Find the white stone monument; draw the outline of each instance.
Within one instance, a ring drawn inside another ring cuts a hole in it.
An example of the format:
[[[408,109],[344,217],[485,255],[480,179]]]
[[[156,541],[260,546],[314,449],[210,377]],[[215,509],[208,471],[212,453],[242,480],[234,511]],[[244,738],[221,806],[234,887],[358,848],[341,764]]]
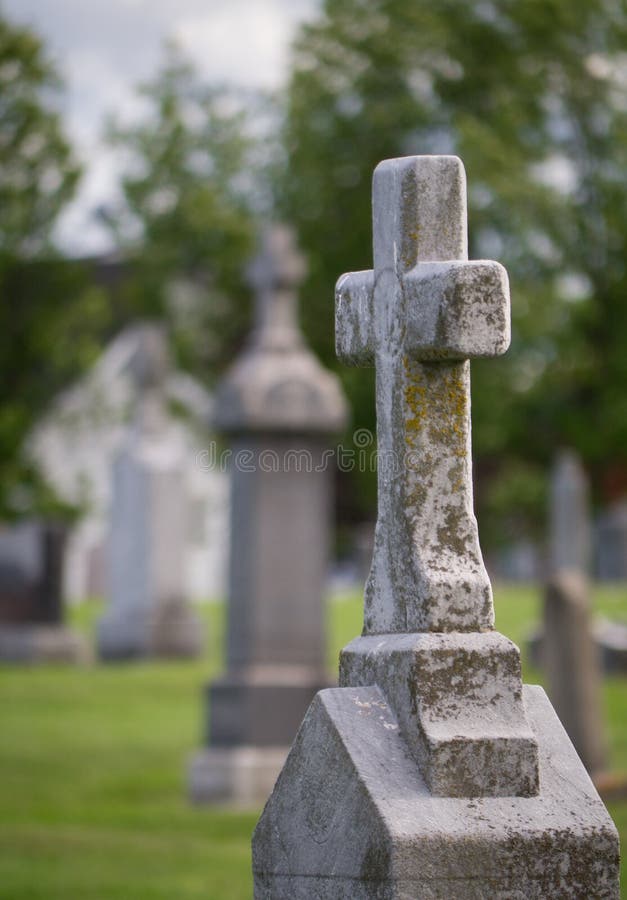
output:
[[[30,436],[29,447],[32,459],[61,499],[81,509],[81,515],[68,531],[64,552],[63,597],[68,604],[78,604],[92,597],[102,598],[105,592],[106,546],[112,500],[112,466],[121,449],[128,441],[129,426],[136,402],[137,380],[134,374],[134,362],[142,344],[145,328],[141,321],[127,326],[110,341],[88,372],[54,399]],[[167,426],[171,441],[174,434],[184,446],[184,469],[181,489],[189,498],[190,513],[185,529],[184,563],[185,593],[195,600],[221,599],[225,596],[229,522],[228,476],[218,463],[213,436],[207,426],[213,410],[213,397],[197,379],[174,367],[168,371],[165,385]]]
[[[113,465],[113,483],[107,554],[108,609],[98,625],[97,640],[99,655],[106,660],[150,656],[193,656],[199,653],[203,644],[201,623],[188,604],[184,591],[184,556],[187,514],[187,497],[183,489],[184,449],[177,435],[170,432],[165,409],[164,384],[168,369],[167,347],[163,332],[158,326],[146,324],[133,365],[138,390],[135,414],[127,439]]]
[[[523,688],[518,647],[494,630],[491,589],[479,549],[471,483],[469,359],[503,354],[509,344],[509,298],[506,271],[495,262],[467,262],[465,174],[457,157],[389,159],[376,168],[373,188],[374,270],[341,277],[336,292],[337,351],[347,363],[376,365],[379,466],[378,518],[372,569],[366,591],[363,635],[343,649],[340,664],[340,688],[321,691],[312,703],[252,839],[256,900],[474,898],[618,898],[618,838],[615,828],[541,688]]]

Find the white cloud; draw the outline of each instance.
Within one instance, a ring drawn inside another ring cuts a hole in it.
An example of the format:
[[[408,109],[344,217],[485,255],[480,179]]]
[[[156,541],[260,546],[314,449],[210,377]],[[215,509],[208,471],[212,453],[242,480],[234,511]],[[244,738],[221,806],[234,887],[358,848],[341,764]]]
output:
[[[31,26],[40,34],[64,78],[67,90],[62,108],[68,133],[87,169],[79,194],[59,223],[59,241],[68,253],[95,252],[108,249],[102,228],[92,218],[93,207],[110,202],[117,185],[116,158],[101,140],[104,117],[111,112],[127,120],[137,114],[140,105],[134,92],[137,84],[150,78],[156,70],[164,41],[174,35],[207,77],[248,87],[277,88],[287,75],[289,43],[298,23],[314,14],[320,0],[3,0],[3,11],[11,20]]]
[[[247,2],[234,2],[200,16],[190,16],[182,18],[174,32],[175,37],[203,71],[212,78],[221,78],[251,87],[276,88],[283,80],[286,73],[287,56],[294,23],[286,14],[284,3],[275,1],[258,4]]]

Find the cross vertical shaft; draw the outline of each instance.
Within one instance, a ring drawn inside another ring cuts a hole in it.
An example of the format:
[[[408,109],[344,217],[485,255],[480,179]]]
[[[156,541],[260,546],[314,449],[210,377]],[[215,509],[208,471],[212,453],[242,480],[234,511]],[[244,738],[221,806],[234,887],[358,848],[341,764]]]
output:
[[[456,157],[413,157],[383,162],[375,171],[373,186],[374,271],[345,276],[338,283],[337,305],[338,351],[349,362],[375,362],[379,465],[378,482],[378,514],[373,562],[365,593],[364,633],[478,631],[493,628],[493,609],[490,582],[482,560],[473,505],[470,426],[470,357],[503,353],[509,340],[507,283],[504,271],[497,263],[467,261],[466,203],[465,175],[461,162]]]

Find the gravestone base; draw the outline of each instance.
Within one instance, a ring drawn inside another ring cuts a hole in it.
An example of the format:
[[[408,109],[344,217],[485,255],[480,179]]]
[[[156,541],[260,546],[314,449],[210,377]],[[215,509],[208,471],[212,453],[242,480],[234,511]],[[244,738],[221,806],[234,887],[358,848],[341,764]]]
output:
[[[340,686],[379,686],[394,709],[399,728],[405,736],[431,793],[444,797],[530,796],[537,794],[538,782],[537,741],[529,726],[522,697],[520,654],[516,645],[496,631],[480,633],[422,633],[360,636],[347,645],[340,654]]]
[[[97,635],[98,654],[101,659],[107,661],[139,659],[148,657],[167,658],[194,658],[201,654],[204,643],[203,625],[197,615],[185,603],[169,605],[159,612],[148,612],[144,614],[130,613],[125,614],[115,611],[105,614],[98,624]]]
[[[188,775],[188,788],[191,801],[196,804],[226,804],[244,809],[258,808],[263,805],[271,792],[289,751],[289,745],[282,747],[260,747],[248,746],[207,748],[198,752],[191,760]]]
[[[240,674],[230,673],[210,685],[207,690],[209,730],[208,741],[209,746],[224,747],[251,746],[255,747],[282,746],[289,747],[302,721],[303,715],[318,692],[330,686],[328,679],[321,673],[297,666],[266,666],[260,674],[252,670]]]
[[[17,624],[0,626],[0,663],[51,664],[61,663],[82,664],[91,662],[92,658],[91,648],[84,636],[64,625]]]
[[[253,837],[254,900],[436,900],[494,898],[501,900],[537,900],[550,897],[607,900],[619,900],[619,852],[617,831],[541,687],[524,687],[524,700],[529,721],[539,745],[540,793],[532,797],[455,798],[434,796],[428,789],[383,692],[378,687],[347,687],[320,692],[310,708]]]
[[[194,756],[190,765],[188,778],[190,799],[195,803],[224,803],[245,808],[255,808],[263,805],[272,790],[306,710],[318,692],[330,685],[324,675],[308,667],[296,666],[263,666],[250,668],[240,673],[230,673],[207,687],[209,733],[207,739],[209,745]]]

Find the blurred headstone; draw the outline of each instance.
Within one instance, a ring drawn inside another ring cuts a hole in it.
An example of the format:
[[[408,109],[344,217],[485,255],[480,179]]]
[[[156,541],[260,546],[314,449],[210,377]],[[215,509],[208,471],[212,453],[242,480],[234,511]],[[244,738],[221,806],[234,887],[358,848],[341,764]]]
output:
[[[200,621],[192,611],[185,595],[183,564],[188,499],[183,488],[183,448],[177,434],[170,430],[166,413],[164,385],[169,366],[165,336],[158,326],[145,324],[133,367],[138,389],[135,414],[126,442],[114,462],[107,565],[108,609],[98,625],[97,639],[99,655],[106,660],[151,656],[195,656],[200,652],[203,641]]]
[[[589,584],[583,572],[571,569],[556,570],[547,583],[544,602],[544,633],[543,650],[551,700],[560,719],[587,770],[592,774],[603,772],[606,762],[606,752],[603,721],[599,651],[591,628],[589,604]]]
[[[597,520],[596,535],[596,568],[597,576],[600,581],[627,581],[627,498],[615,503],[604,511]]]
[[[604,759],[600,710],[600,670],[607,672],[627,672],[627,625],[604,618],[592,620],[590,608],[590,588],[588,580],[593,554],[593,530],[591,521],[588,483],[580,460],[572,450],[564,450],[558,455],[552,472],[549,514],[549,579],[546,589],[543,628],[532,634],[528,642],[529,657],[534,665],[547,668],[552,698],[557,712],[589,770],[598,771]],[[619,560],[621,511],[620,506],[600,518],[596,533],[596,560],[607,575]],[[582,649],[589,640],[594,646]],[[591,709],[589,697],[596,697]]]
[[[304,263],[294,246],[290,230],[276,225],[264,232],[261,252],[251,267],[250,278],[256,292],[256,323],[247,347],[223,380],[216,395],[216,427],[228,437],[231,449],[232,509],[226,675],[208,686],[207,747],[195,756],[190,767],[190,794],[195,802],[225,801],[252,806],[268,795],[307,706],[319,688],[326,683],[323,601],[328,565],[332,512],[333,454],[329,452],[331,437],[343,427],[347,410],[338,379],[323,368],[305,344],[297,322],[296,290],[304,274]]]
[[[81,508],[81,516],[72,526],[67,536],[64,578],[64,597],[71,603],[78,603],[89,597],[104,597],[106,547],[112,496],[111,470],[115,459],[128,438],[129,417],[135,408],[137,381],[134,375],[134,362],[143,339],[144,325],[140,322],[128,326],[111,341],[86,375],[52,402],[48,413],[38,424],[30,440],[31,453],[57,494],[65,501]],[[190,499],[188,516],[184,526],[183,571],[185,594],[196,599],[221,598],[225,595],[229,520],[228,477],[216,458],[216,446],[206,425],[212,413],[213,398],[198,381],[182,371],[170,368],[165,383],[168,405],[165,412],[169,430],[177,435],[183,447],[183,477],[181,488]]]
[[[587,577],[590,571],[591,559],[591,529],[589,491],[587,478],[580,459],[573,450],[563,449],[558,454],[551,474],[549,516],[549,552],[550,568],[553,573],[565,571],[576,571]]]
[[[0,660],[18,662],[79,662],[89,659],[88,646],[82,636],[64,625],[61,589],[66,527],[59,523],[32,520],[0,528]]]
[[[503,548],[495,551],[489,562],[489,569],[494,578],[507,582],[526,583],[534,583],[540,578],[543,568],[543,561],[537,544],[529,538],[519,538]]]
[[[339,688],[321,691],[312,703],[253,837],[255,898],[369,898],[588,897],[618,898],[618,834],[541,688],[523,688],[518,647],[493,630],[492,595],[481,555],[473,509],[470,448],[469,359],[502,354],[510,341],[507,273],[494,262],[467,262],[465,175],[458,158],[430,156],[388,160],[376,167],[373,185],[374,271],[344,275],[336,288],[337,353],[347,362],[376,365],[379,460],[378,514],[372,571],[365,591],[364,632],[342,651]]]
[[[606,760],[602,711],[600,657],[591,622],[589,573],[591,562],[591,525],[588,481],[581,461],[574,451],[566,448],[558,453],[551,475],[549,515],[549,557],[550,577],[545,588],[542,651],[552,703],[588,772],[597,773],[603,770]]]

